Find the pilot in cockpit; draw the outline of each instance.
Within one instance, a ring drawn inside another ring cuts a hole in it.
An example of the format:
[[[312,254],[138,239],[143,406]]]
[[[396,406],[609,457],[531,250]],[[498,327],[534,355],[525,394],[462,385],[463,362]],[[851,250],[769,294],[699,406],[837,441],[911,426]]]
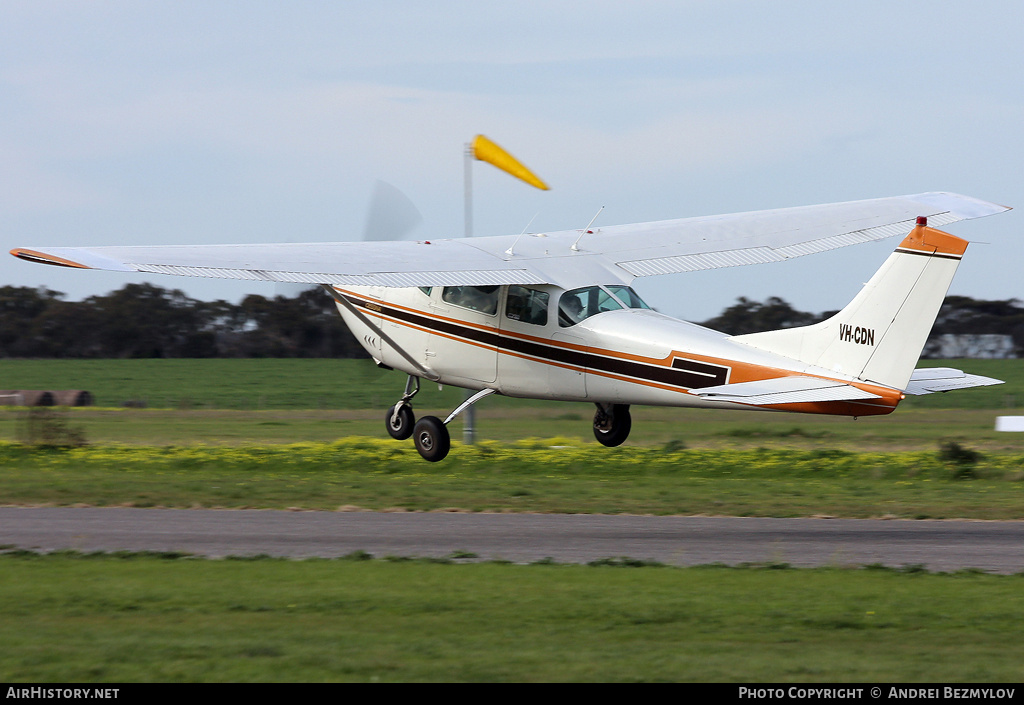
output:
[[[584,319],[582,304],[577,295],[567,295],[562,297],[559,303],[560,322],[564,328],[578,323]]]

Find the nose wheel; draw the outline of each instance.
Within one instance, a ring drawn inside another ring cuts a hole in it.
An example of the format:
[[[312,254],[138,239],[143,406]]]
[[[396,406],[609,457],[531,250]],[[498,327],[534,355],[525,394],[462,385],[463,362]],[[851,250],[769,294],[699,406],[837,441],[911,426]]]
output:
[[[409,438],[413,433],[415,422],[415,418],[410,401],[419,392],[420,386],[418,377],[410,375],[407,380],[405,391],[399,402],[389,408],[385,416],[386,430],[391,437],[397,440],[404,440]]]
[[[405,403],[399,403],[388,409],[385,419],[387,431],[391,437],[397,440],[404,440],[412,436],[415,423],[415,417],[411,406]]]

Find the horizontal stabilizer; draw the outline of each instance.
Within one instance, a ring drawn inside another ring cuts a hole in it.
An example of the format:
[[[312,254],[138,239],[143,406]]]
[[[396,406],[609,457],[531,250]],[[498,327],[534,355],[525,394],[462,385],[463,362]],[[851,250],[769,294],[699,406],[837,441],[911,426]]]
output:
[[[701,388],[693,391],[704,399],[719,401],[727,401],[755,405],[760,405],[876,399],[880,396],[841,382],[819,378],[802,376],[789,376],[771,379]]]
[[[921,395],[967,388],[1000,384],[1005,383],[1001,380],[977,375],[967,374],[960,370],[949,368],[920,368],[914,370],[905,393],[913,395]]]

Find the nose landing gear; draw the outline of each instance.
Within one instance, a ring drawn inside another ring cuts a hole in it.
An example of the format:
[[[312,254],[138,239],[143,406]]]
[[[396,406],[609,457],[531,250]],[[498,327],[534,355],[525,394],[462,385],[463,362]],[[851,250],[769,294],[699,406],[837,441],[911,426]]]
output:
[[[415,421],[415,417],[410,403],[412,398],[420,391],[419,378],[410,375],[407,381],[405,391],[400,401],[388,409],[385,419],[388,434],[397,440],[404,440],[410,437],[413,433]]]
[[[389,408],[385,416],[387,430],[390,436],[397,440],[404,440],[408,438],[412,435],[415,422],[414,413],[410,405],[400,403]]]

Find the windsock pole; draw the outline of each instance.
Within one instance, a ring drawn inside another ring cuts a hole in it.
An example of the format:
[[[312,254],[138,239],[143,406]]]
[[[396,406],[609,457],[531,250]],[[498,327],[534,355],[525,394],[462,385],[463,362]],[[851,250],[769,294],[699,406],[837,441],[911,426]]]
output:
[[[468,238],[473,237],[472,178],[472,163],[474,159],[487,162],[513,176],[541,190],[549,190],[549,187],[518,160],[498,145],[483,135],[477,135],[472,143],[465,145],[464,156],[464,236]],[[475,405],[470,405],[463,411],[463,443],[472,445],[475,441]],[[475,393],[467,388],[465,395],[466,401]]]

